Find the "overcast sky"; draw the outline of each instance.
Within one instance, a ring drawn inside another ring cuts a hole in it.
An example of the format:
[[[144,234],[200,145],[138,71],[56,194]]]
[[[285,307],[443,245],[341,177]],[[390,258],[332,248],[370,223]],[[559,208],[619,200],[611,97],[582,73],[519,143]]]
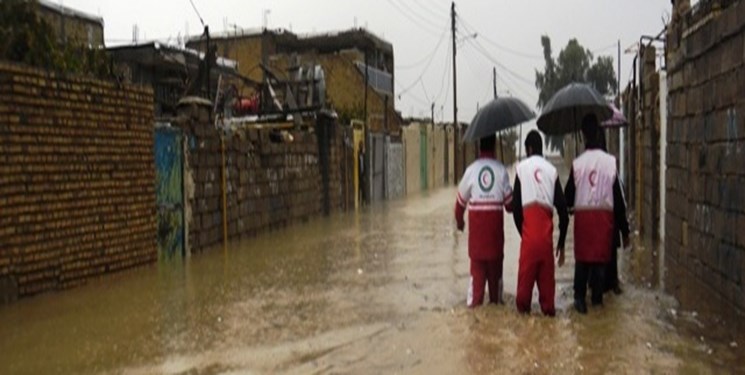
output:
[[[540,40],[542,34],[550,35],[555,56],[573,37],[597,55],[617,55],[616,42],[621,41],[622,51],[632,46],[642,35],[656,35],[663,27],[663,19],[669,19],[671,8],[670,0],[461,0],[456,2],[456,11],[459,15],[458,28],[461,33],[457,52],[459,121],[470,121],[476,111],[477,103],[483,104],[492,98],[492,67],[497,65],[499,94],[517,96],[534,107],[538,96],[534,86],[535,70],[543,68]],[[396,108],[406,116],[429,116],[431,101],[436,103],[436,118],[452,121],[452,80],[450,26],[450,1],[436,0],[193,0],[201,16],[213,33],[236,27],[261,28],[266,15],[269,27],[290,29],[298,33],[336,31],[358,26],[365,27],[392,43],[394,47],[396,71]],[[133,24],[138,26],[140,40],[176,38],[180,34],[201,34],[202,26],[189,0],[64,0],[63,4],[104,18],[106,44],[120,44],[132,40]],[[625,53],[622,57],[621,80],[623,86],[629,80],[633,55]],[[478,33],[475,38],[466,35]]]

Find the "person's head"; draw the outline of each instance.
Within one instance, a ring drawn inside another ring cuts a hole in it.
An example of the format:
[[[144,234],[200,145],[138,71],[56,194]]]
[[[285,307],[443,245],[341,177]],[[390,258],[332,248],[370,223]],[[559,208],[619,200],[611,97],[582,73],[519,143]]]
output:
[[[531,130],[528,134],[524,142],[525,147],[527,156],[542,155],[542,138],[540,134],[537,130]]]
[[[601,129],[600,131],[599,129],[597,136],[598,144],[598,148],[602,150],[603,151],[607,152],[607,145],[606,141],[605,132]]]
[[[479,144],[479,148],[481,152],[493,152],[495,151],[496,139],[496,135],[490,135],[492,136],[487,136],[480,139]]]
[[[584,116],[581,129],[585,142],[586,148],[598,148],[598,134],[600,130],[598,120],[596,114],[591,113]]]

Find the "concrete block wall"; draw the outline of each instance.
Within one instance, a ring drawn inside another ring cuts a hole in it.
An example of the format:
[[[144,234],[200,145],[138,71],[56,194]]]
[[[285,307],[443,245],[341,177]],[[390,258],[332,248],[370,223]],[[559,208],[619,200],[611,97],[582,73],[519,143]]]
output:
[[[402,140],[405,158],[405,166],[404,170],[405,176],[405,194],[410,194],[420,192],[422,188],[421,181],[421,174],[420,170],[421,166],[420,151],[421,146],[420,145],[420,130],[419,126],[413,125],[407,125],[402,128]]]
[[[445,147],[446,131],[443,126],[438,125],[430,131],[432,135],[431,139],[432,143],[430,144],[431,154],[432,172],[430,175],[431,181],[430,186],[436,188],[445,186],[445,165],[446,161],[445,156]]]
[[[321,171],[318,140],[315,132],[303,131],[291,131],[294,141],[290,143],[275,143],[270,140],[270,130],[246,129],[227,132],[225,143],[228,239],[232,241],[305,221],[323,215],[324,190]],[[220,132],[207,120],[209,116],[197,110],[189,116],[179,118],[175,125],[183,129],[188,138],[186,171],[188,208],[187,213],[188,240],[190,252],[199,252],[223,242],[222,177],[222,158]],[[329,173],[329,195],[330,212],[338,212],[353,207],[352,160],[351,142],[348,151],[342,127],[330,132]]]
[[[669,99],[669,120],[667,141],[665,263],[667,268],[666,287],[686,305],[705,304],[721,306],[730,311],[745,312],[745,216],[745,93],[745,1],[723,2],[721,8],[703,11],[693,14],[677,10],[669,31],[667,48]]]
[[[404,168],[404,158],[403,145],[401,142],[391,141],[390,138],[386,144],[387,150],[386,154],[388,159],[386,164],[387,170],[387,175],[386,198],[391,199],[399,198],[404,196],[404,187],[405,183]]]
[[[155,172],[153,150],[153,95],[151,89],[54,74],[22,66],[0,63],[0,299],[5,301],[46,291],[76,286],[95,276],[153,262],[157,259],[156,238]]]
[[[402,127],[402,141],[405,155],[404,162],[405,166],[406,194],[420,192],[423,188],[421,180],[421,169],[422,157],[421,153],[422,131],[426,133],[427,143],[426,167],[427,171],[427,184],[429,189],[447,186],[453,186],[458,184],[466,167],[477,158],[476,142],[455,144],[455,137],[451,126],[438,125],[433,128],[431,124],[414,122]],[[462,158],[458,159],[463,165],[456,165],[456,152],[462,152]],[[448,174],[447,184],[445,183],[446,163],[448,164],[447,170]]]
[[[641,120],[636,128],[640,141],[637,148],[637,161],[640,171],[637,181],[638,201],[637,212],[639,216],[640,230],[642,236],[650,240],[658,240],[660,213],[659,191],[660,187],[660,143],[659,76],[656,65],[656,49],[653,45],[643,49],[641,74],[642,84]]]

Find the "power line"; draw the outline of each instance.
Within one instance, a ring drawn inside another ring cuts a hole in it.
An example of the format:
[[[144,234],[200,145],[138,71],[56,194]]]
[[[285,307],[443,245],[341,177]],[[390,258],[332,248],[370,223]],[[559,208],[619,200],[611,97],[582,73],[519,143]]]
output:
[[[424,106],[429,105],[429,103],[422,99],[411,93],[407,93],[406,96],[413,99],[421,104],[426,105]],[[400,101],[403,94],[399,94],[398,97]],[[395,81],[395,82],[400,85],[400,80],[399,82],[397,78]]]
[[[428,70],[434,60],[434,55],[432,55],[429,60],[427,64],[424,68],[419,76],[414,81],[411,85],[403,89],[399,92],[399,96],[404,94],[406,93],[416,86],[421,80],[424,75]]]
[[[528,85],[532,86],[535,84],[530,79],[526,78],[515,72],[503,64],[491,55],[479,42],[468,39],[467,42],[471,43],[473,47],[485,57],[493,63],[497,65],[501,70],[505,71],[519,81],[523,82]]]
[[[528,59],[543,61],[544,57],[540,55],[519,51],[496,42],[488,37],[482,33],[478,33],[476,29],[461,17],[459,15],[458,19],[466,30],[469,31],[469,34],[477,34],[479,37],[495,47],[504,51],[512,54],[516,56]]]
[[[602,47],[591,51],[592,54],[595,55],[601,52],[607,51],[608,50],[612,48],[614,49],[617,48],[618,44],[619,43],[615,42],[614,43],[605,47]]]
[[[428,101],[426,102],[431,102],[431,101],[428,94],[423,80],[420,80],[419,82],[425,96],[425,99]]]
[[[398,70],[403,70],[410,69],[416,67],[420,65],[429,59],[431,59],[436,52],[438,51],[440,46],[445,38],[447,30],[443,30],[442,34],[438,42],[433,50],[427,55],[422,59],[412,64],[396,66],[395,68]]]
[[[399,5],[392,0],[387,0],[388,3],[396,9],[399,13],[405,17],[410,21],[418,26],[422,30],[432,35],[437,36],[439,35],[440,30],[438,27],[433,29],[437,31],[433,31],[432,27],[422,23],[398,6]]]
[[[207,27],[206,26],[198,10],[193,1],[194,0],[189,0],[193,9],[197,15],[203,27]]]
[[[445,79],[449,82],[450,78],[451,62],[450,55],[451,49],[448,43],[447,53],[445,55],[446,64],[445,62],[445,70],[441,76],[441,85],[437,95],[434,101],[437,102],[442,94],[443,87],[445,87]]]
[[[443,18],[445,17],[442,17],[447,15],[447,13],[443,13],[432,10],[434,7],[432,3],[425,5],[420,2],[420,0],[414,0],[415,4],[416,4],[420,7],[419,8],[424,10],[436,18]]]
[[[495,60],[489,56],[484,55],[484,51],[481,51],[474,46],[473,52],[479,52],[482,56],[486,58],[493,63],[498,64],[501,69],[511,74],[507,75],[503,74],[498,75],[498,79],[508,90],[511,93],[531,100],[529,101],[537,102],[538,97],[533,94],[527,92],[520,88],[520,83],[511,78],[515,73],[508,69],[502,64]],[[521,80],[522,83],[526,83],[527,81]],[[528,83],[531,87],[535,87],[530,83]],[[509,82],[505,80],[509,78]]]
[[[409,11],[411,15],[412,15],[423,21],[424,23],[429,25],[435,28],[436,29],[440,27],[440,25],[435,22],[432,21],[418,12],[409,7],[409,6],[406,1],[400,1],[401,5]]]

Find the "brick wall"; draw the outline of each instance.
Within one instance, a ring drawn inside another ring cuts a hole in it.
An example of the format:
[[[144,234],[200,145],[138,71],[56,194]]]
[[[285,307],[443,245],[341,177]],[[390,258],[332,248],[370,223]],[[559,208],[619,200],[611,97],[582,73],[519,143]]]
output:
[[[95,276],[153,262],[157,258],[156,238],[153,145],[152,90],[144,88],[118,85],[91,79],[67,77],[16,65],[0,63],[0,300],[9,300],[45,291],[76,286]]]
[[[745,144],[745,1],[706,1],[697,13],[685,12],[688,1],[680,1],[669,29],[667,51],[669,94],[669,122],[667,135],[666,234],[665,261],[667,268],[666,286],[685,304],[726,306],[726,310],[745,312],[745,289],[742,284],[745,266]]]
[[[641,67],[640,71],[641,79],[641,120],[636,128],[636,136],[639,141],[637,149],[638,175],[636,187],[637,191],[636,210],[640,231],[644,238],[655,241],[659,238],[658,233],[660,210],[659,194],[660,188],[660,157],[659,152],[660,146],[659,76],[656,65],[656,49],[653,45],[643,49],[641,56]]]
[[[294,141],[290,143],[275,143],[270,140],[270,130],[234,130],[229,132],[225,142],[227,173],[227,202],[228,234],[230,240],[253,236],[259,233],[306,221],[324,213],[324,192],[328,191],[329,212],[337,212],[354,206],[352,171],[354,161],[350,142],[345,142],[346,129],[329,124],[329,154],[328,188],[324,188],[323,175],[317,131],[291,131]],[[191,252],[198,252],[223,242],[222,197],[222,159],[220,134],[209,121],[208,110],[193,108],[184,111],[175,125],[183,129],[187,137],[186,183],[188,242]]]

